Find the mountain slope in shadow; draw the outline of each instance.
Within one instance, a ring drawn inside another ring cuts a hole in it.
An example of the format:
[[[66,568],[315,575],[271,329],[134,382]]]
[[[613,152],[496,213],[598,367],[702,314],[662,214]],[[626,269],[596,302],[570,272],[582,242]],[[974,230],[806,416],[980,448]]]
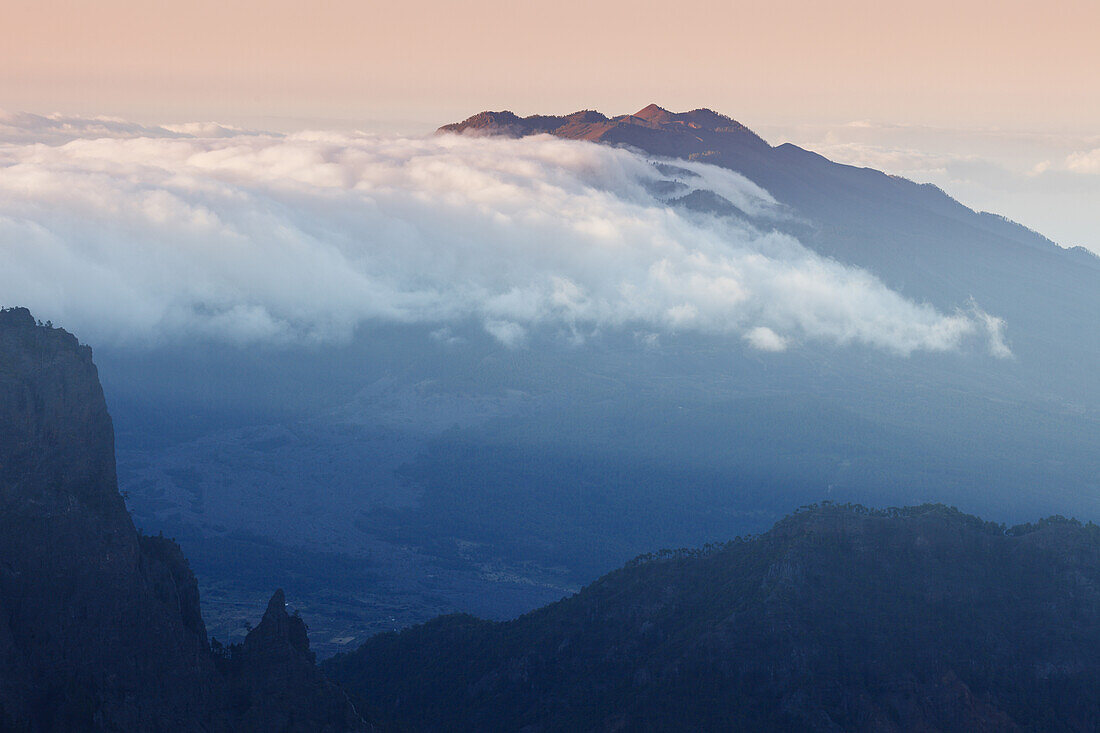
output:
[[[263,619],[241,646],[212,653],[199,608],[198,584],[177,544],[163,537],[143,536],[136,531],[116,485],[113,430],[90,349],[63,330],[37,324],[27,309],[0,310],[0,730],[61,731],[104,730],[181,731],[351,731],[368,729],[345,695],[316,669],[301,619],[287,615],[282,591],[276,592]]]
[[[366,697],[382,716],[410,721],[414,730],[797,730],[926,731],[1096,730],[1100,716],[1100,528],[1057,517],[1009,529],[937,504],[876,512],[852,505],[817,505],[788,517],[764,534],[697,551],[671,551],[641,557],[568,598],[510,622],[492,623],[461,615],[443,617],[403,632],[378,635],[355,652],[327,661],[329,673]]]

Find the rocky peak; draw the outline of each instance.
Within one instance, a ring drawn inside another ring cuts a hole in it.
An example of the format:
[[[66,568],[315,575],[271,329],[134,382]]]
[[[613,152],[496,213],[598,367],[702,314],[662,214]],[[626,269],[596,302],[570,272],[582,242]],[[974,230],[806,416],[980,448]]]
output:
[[[674,115],[670,111],[654,103],[652,103],[635,113],[633,116],[647,121],[652,123],[659,124],[670,121]]]
[[[271,598],[261,622],[249,632],[244,642],[246,652],[251,655],[291,659],[299,658],[313,664],[316,656],[310,651],[306,625],[299,615],[287,614],[285,592],[279,588]]]
[[[236,680],[237,690],[236,697],[250,700],[250,706],[234,724],[245,730],[317,731],[357,731],[367,727],[345,694],[321,673],[310,650],[305,622],[296,614],[287,614],[285,592],[280,588],[273,595],[259,624],[248,633],[239,652],[232,658],[240,675]]]

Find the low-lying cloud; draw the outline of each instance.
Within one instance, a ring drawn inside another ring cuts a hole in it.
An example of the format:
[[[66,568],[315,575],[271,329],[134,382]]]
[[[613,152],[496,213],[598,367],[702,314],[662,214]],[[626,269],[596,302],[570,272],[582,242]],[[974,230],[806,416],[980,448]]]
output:
[[[818,256],[790,237],[733,220],[690,213],[669,205],[662,190],[701,187],[715,191],[759,221],[782,215],[767,192],[735,173],[699,163],[668,165],[625,150],[542,137],[517,140],[452,136],[409,138],[337,133],[263,134],[209,125],[148,128],[115,121],[9,115],[0,118],[0,302],[27,306],[92,340],[139,344],[197,334],[237,342],[345,339],[358,324],[371,321],[432,324],[450,340],[452,327],[473,320],[503,344],[520,348],[534,333],[555,333],[579,342],[610,328],[649,334],[689,331],[735,337],[762,351],[781,351],[804,342],[860,344],[901,354],[955,349],[977,337],[1001,356],[1000,322],[971,306],[950,314],[904,298],[867,272]]]
[[[1068,156],[1065,163],[1066,168],[1071,171],[1076,173],[1091,174],[1100,174],[1100,147],[1086,152],[1075,153]]]

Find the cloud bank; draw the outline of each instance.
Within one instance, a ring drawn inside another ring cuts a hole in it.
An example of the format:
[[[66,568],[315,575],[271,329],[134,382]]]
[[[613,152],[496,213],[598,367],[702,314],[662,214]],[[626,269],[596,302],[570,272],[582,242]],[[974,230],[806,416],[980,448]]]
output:
[[[0,303],[25,305],[94,341],[140,344],[195,334],[239,343],[342,340],[363,322],[419,323],[446,330],[472,320],[505,345],[519,348],[536,333],[560,334],[578,342],[611,328],[647,333],[694,332],[732,336],[761,351],[781,351],[804,342],[860,344],[901,354],[955,349],[978,337],[998,353],[1001,323],[972,307],[949,314],[903,298],[867,272],[818,256],[790,237],[734,220],[693,214],[667,204],[668,190],[712,189],[758,220],[780,214],[768,193],[736,173],[699,163],[668,165],[624,150],[542,137],[517,140],[447,136],[419,138],[316,132],[279,136],[208,125],[147,128],[118,121],[8,115],[0,117]]]

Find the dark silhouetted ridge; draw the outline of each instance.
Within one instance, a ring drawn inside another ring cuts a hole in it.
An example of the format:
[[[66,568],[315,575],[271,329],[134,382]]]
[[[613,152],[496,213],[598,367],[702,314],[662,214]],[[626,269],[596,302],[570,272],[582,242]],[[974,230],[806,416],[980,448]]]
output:
[[[287,616],[282,590],[275,594],[264,618],[239,647],[212,653],[201,616],[197,583],[179,546],[167,538],[142,536],[134,528],[117,488],[113,430],[90,349],[66,331],[37,323],[26,308],[0,310],[0,730],[61,731],[109,730],[144,731],[350,731],[367,729],[344,694],[316,668],[301,618]]]
[[[881,512],[853,506],[824,505],[797,512],[762,535],[696,551],[681,550],[642,556],[573,596],[513,621],[494,623],[453,615],[401,632],[376,636],[356,652],[332,659],[326,668],[385,715],[409,721],[416,730],[825,730],[926,731],[1097,730],[1100,718],[1100,528],[1057,517],[1011,529],[936,504]]]

